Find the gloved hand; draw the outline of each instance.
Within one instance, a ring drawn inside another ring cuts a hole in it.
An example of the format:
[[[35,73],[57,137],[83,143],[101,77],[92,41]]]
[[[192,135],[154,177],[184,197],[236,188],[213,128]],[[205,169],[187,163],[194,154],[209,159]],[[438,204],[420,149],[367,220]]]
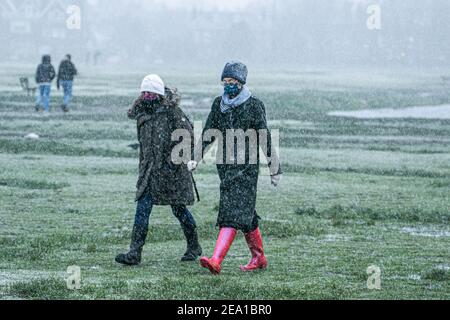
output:
[[[196,170],[198,163],[198,162],[192,160],[188,162],[187,165],[188,170],[191,172]]]
[[[277,187],[279,184],[281,180],[282,176],[282,174],[277,174],[279,175],[275,175],[271,176],[271,184],[275,187]]]

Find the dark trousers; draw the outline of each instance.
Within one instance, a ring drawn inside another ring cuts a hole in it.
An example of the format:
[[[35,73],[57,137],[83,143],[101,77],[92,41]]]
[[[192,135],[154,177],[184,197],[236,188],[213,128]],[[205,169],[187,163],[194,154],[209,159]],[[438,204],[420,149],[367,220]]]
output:
[[[149,220],[153,206],[153,205],[150,193],[145,193],[139,200],[137,204],[136,212],[135,217],[135,227],[143,231],[146,237],[148,230]],[[189,211],[185,205],[171,205],[172,212],[179,221],[183,230],[194,230],[196,227],[196,222],[190,211]]]

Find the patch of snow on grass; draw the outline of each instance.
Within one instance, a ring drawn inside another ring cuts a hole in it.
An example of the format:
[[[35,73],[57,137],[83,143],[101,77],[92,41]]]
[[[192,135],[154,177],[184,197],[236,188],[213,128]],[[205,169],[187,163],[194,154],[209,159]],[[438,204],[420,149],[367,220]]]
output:
[[[403,233],[407,233],[411,235],[417,236],[430,237],[438,238],[443,237],[450,237],[450,231],[438,230],[436,230],[429,228],[424,227],[420,228],[409,227],[405,227],[401,229],[402,234]]]

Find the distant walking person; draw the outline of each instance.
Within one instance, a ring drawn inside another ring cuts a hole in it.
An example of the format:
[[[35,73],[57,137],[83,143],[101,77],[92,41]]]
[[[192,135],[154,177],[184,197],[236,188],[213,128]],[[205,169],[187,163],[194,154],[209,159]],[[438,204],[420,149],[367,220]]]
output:
[[[71,55],[67,54],[65,58],[61,63],[59,67],[57,82],[57,87],[59,91],[61,85],[63,88],[64,94],[63,103],[61,107],[64,112],[69,112],[69,107],[68,107],[72,97],[72,93],[73,83],[74,78],[77,74],[77,70],[75,66],[71,60]]]
[[[51,83],[56,75],[55,70],[51,63],[51,59],[50,55],[44,55],[42,58],[42,63],[38,67],[36,73],[35,80],[39,87],[39,92],[37,98],[36,105],[35,107],[36,111],[40,111],[41,107],[43,108],[45,112],[49,112],[50,97],[51,89]]]

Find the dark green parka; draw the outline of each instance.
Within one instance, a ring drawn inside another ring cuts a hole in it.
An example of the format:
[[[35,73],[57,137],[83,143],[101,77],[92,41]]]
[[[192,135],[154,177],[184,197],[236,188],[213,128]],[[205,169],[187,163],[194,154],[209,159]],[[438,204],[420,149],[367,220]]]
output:
[[[139,98],[128,112],[129,119],[137,120],[137,133],[140,146],[139,165],[139,176],[137,184],[136,202],[140,199],[145,192],[149,192],[151,196],[153,205],[192,205],[194,201],[193,185],[192,176],[185,164],[173,164],[171,155],[173,149],[179,142],[171,141],[172,132],[178,129],[187,129],[193,137],[193,130],[192,125],[179,106],[180,96],[175,92],[166,88],[166,95],[162,102],[152,103]]]
[[[230,227],[241,230],[246,233],[255,230],[258,226],[258,221],[259,217],[255,211],[259,170],[259,155],[258,153],[257,163],[250,163],[248,154],[249,150],[249,146],[246,142],[246,148],[245,164],[226,164],[226,135],[228,129],[241,129],[245,131],[249,129],[260,130],[264,129],[268,131],[267,146],[267,156],[273,157],[278,165],[272,166],[271,173],[273,175],[281,173],[281,169],[277,155],[271,150],[272,146],[270,131],[267,126],[265,106],[260,100],[252,96],[251,98],[241,105],[233,108],[224,114],[220,109],[221,97],[216,98],[213,104],[204,129],[203,134],[205,134],[207,130],[216,129],[222,133],[223,139],[223,164],[217,164],[218,173],[221,181],[220,188],[220,198],[219,213],[217,223],[218,227]],[[202,147],[203,151],[216,139],[213,139],[209,142],[203,142]],[[259,150],[260,142],[258,138],[257,145],[257,150]]]

